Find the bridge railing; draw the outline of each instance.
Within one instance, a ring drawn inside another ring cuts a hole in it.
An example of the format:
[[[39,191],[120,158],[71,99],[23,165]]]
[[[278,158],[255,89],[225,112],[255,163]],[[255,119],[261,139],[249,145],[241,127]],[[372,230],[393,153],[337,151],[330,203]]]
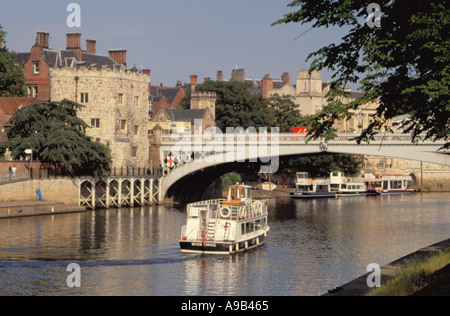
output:
[[[282,134],[247,134],[207,135],[178,135],[162,136],[161,140],[161,144],[165,146],[175,145],[202,144],[202,145],[209,144],[214,145],[225,144],[258,144],[262,142],[271,143],[277,143],[281,145],[301,144],[318,144],[324,142],[324,139],[311,140],[305,135],[291,134],[287,132]],[[376,136],[370,142],[370,144],[384,144],[413,145],[413,140],[412,136],[403,134],[385,134]],[[342,134],[338,134],[334,139],[325,142],[330,145],[335,144],[356,144],[356,138],[358,135],[346,133]],[[417,144],[435,144],[442,145],[447,142],[441,141],[434,142],[431,140],[425,140],[425,136],[422,136],[417,139]]]

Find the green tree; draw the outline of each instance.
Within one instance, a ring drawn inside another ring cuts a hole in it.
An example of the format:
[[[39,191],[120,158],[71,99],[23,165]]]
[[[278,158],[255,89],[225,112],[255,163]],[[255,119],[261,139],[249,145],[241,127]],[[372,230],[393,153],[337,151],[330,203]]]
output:
[[[336,171],[343,171],[346,175],[353,176],[359,174],[363,166],[364,160],[363,156],[356,156],[344,154],[317,154],[319,155],[297,157],[293,158],[289,157],[285,157],[280,159],[281,168],[290,170],[294,169],[298,172],[308,172],[311,177],[329,177],[330,173]]]
[[[0,97],[9,97],[24,96],[25,92],[24,88],[25,80],[23,71],[20,67],[16,65],[14,60],[15,56],[15,53],[9,51],[5,44],[5,39],[6,33],[0,24],[0,42],[3,43],[3,47],[0,50]]]
[[[301,125],[302,119],[300,111],[295,103],[288,97],[276,95],[269,97],[268,101],[272,109],[275,120],[275,126],[280,128],[280,133],[288,133],[292,127],[297,127]]]
[[[242,127],[244,128],[253,127],[257,128],[262,127],[275,127],[275,122],[273,112],[267,102],[262,96],[250,93],[248,84],[236,81],[225,82],[209,81],[196,88],[197,91],[209,91],[217,93],[216,110],[216,124],[222,131],[226,132],[226,127]],[[180,106],[188,109],[190,93],[183,101]]]
[[[334,74],[328,99],[330,103],[323,112],[312,117],[308,122],[318,130],[316,136],[333,136],[333,122],[348,115],[348,111],[372,100],[380,100],[377,113],[369,127],[358,137],[358,141],[368,141],[387,124],[387,120],[402,114],[410,114],[411,118],[404,124],[405,132],[413,136],[414,141],[418,140],[419,135],[426,135],[427,139],[435,140],[440,138],[448,140],[450,133],[450,100],[449,96],[450,78],[450,7],[446,0],[419,0],[414,2],[403,0],[376,1],[381,7],[381,27],[372,28],[365,22],[368,17],[367,9],[372,0],[359,1],[353,0],[295,0],[288,5],[292,8],[300,8],[296,11],[288,14],[273,24],[298,23],[312,25],[312,28],[349,27],[349,31],[339,44],[333,43],[311,54],[308,59],[314,58],[311,69],[328,69]],[[347,104],[338,101],[348,83],[359,84],[366,97]],[[446,149],[450,146],[447,142]]]
[[[222,177],[222,187],[223,191],[227,191],[228,190],[230,186],[236,185],[238,183],[242,182],[242,179],[240,175],[236,173],[232,172],[232,173],[227,174]]]
[[[77,175],[102,176],[110,171],[111,154],[108,147],[100,143],[94,142],[85,133],[88,126],[84,121],[77,117],[77,113],[83,106],[68,100],[57,102],[36,103],[22,108],[11,118],[12,127],[8,131],[8,144],[14,159],[26,158],[25,149],[33,149],[35,159],[39,159],[41,162],[55,165],[61,170]]]

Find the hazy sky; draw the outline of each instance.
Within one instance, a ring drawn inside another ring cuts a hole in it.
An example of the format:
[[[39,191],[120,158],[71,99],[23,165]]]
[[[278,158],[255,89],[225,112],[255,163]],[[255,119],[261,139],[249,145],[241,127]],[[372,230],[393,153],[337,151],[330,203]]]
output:
[[[50,47],[56,49],[64,49],[66,45],[65,34],[69,32],[82,32],[82,49],[86,48],[85,39],[97,39],[97,53],[108,55],[108,49],[127,48],[127,65],[152,69],[152,84],[159,85],[174,86],[178,80],[188,83],[190,74],[197,74],[201,83],[205,76],[215,80],[218,70],[223,70],[225,79],[230,79],[232,69],[237,66],[245,69],[247,78],[260,79],[267,73],[273,78],[280,78],[282,73],[290,71],[292,84],[298,71],[310,67],[306,60],[309,54],[333,42],[339,42],[344,33],[342,29],[312,30],[296,40],[300,34],[309,29],[309,25],[292,24],[271,27],[272,23],[294,9],[286,7],[292,0],[130,0],[126,1],[108,0],[74,0],[70,1],[58,0],[0,0],[0,23],[7,32],[7,46],[13,51],[29,51],[35,41],[37,30],[50,32]],[[65,10],[70,2],[78,3],[81,7],[81,28],[69,28],[66,23],[69,13]],[[329,73],[323,72],[324,81],[331,79]]]

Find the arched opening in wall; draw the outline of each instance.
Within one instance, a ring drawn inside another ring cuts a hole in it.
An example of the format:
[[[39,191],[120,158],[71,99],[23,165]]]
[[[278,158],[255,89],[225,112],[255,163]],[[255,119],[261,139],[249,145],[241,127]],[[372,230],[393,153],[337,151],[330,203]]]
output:
[[[103,181],[97,181],[95,185],[95,198],[96,208],[106,208],[106,188],[107,186],[105,182]]]
[[[85,181],[80,184],[80,206],[88,207],[89,208],[93,208],[92,201],[93,186],[91,182],[92,181]]]
[[[133,202],[138,205],[141,205],[142,207],[142,199],[141,199],[143,192],[141,184],[142,184],[141,180],[137,179],[136,181],[135,179],[133,186],[134,184],[134,200]]]
[[[119,183],[117,180],[113,180],[109,183],[110,197],[110,205],[113,206],[118,207],[119,205]]]
[[[122,206],[127,206],[125,205],[131,206],[131,182],[128,180],[124,180],[122,183],[122,200],[121,202]]]
[[[418,178],[416,174],[415,173],[411,173],[410,175],[412,178],[412,186],[415,187],[419,185],[420,185],[419,179]]]

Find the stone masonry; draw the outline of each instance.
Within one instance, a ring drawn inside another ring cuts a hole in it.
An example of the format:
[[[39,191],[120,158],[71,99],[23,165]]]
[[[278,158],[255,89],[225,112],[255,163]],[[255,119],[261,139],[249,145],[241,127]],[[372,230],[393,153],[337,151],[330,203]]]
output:
[[[92,137],[94,141],[98,141],[108,145],[111,149],[112,153],[113,168],[132,167],[148,168],[149,148],[147,130],[149,103],[149,89],[150,75],[130,70],[105,68],[99,69],[95,67],[89,68],[84,66],[77,68],[50,68],[51,88],[51,101],[60,101],[66,98],[76,101],[84,106],[83,110],[79,112],[79,117],[85,121],[90,127],[87,131],[88,135]]]

